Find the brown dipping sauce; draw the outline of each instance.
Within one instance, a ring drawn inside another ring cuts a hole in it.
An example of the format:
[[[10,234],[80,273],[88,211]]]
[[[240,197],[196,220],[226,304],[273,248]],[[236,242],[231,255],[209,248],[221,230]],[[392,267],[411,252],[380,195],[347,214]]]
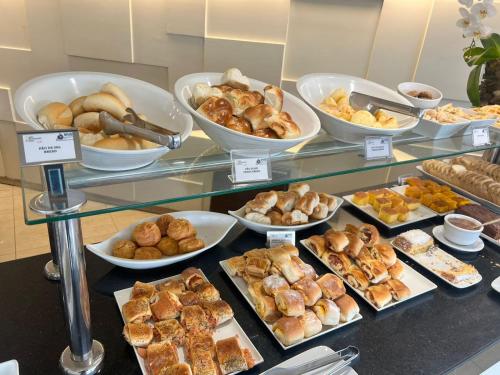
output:
[[[448,220],[450,224],[452,224],[463,229],[472,230],[476,229],[476,224],[466,219],[458,218],[452,218]]]

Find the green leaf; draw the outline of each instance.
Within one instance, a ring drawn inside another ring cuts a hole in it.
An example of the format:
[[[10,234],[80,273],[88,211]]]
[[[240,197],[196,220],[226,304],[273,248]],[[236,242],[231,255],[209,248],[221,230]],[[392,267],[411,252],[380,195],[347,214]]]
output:
[[[485,48],[496,47],[500,47],[500,35],[496,33],[492,33],[488,38],[481,39],[481,42],[484,47]]]
[[[485,49],[481,47],[472,47],[466,49],[463,55],[464,60],[469,66],[473,66],[475,61],[475,58],[485,52]]]
[[[500,57],[500,45],[494,45],[484,50],[482,53],[472,56],[467,60],[466,61],[469,66],[476,65],[481,65],[489,61],[499,59]]]
[[[473,106],[480,106],[480,96],[479,83],[481,75],[481,70],[482,66],[480,65],[473,68],[470,73],[468,78],[467,85],[467,94],[470,101]]]

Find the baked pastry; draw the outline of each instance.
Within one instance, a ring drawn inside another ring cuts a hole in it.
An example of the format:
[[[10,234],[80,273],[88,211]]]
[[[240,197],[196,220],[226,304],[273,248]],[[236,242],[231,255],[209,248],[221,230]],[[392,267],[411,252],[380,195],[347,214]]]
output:
[[[156,224],[152,222],[145,222],[137,225],[134,229],[132,234],[132,238],[140,247],[144,247],[155,246],[159,242],[161,238],[161,234],[160,230]]]
[[[262,280],[262,278],[253,276],[248,274],[245,270],[242,276],[241,276],[247,285],[253,284],[255,282]]]
[[[238,89],[233,89],[224,93],[224,97],[230,102],[233,109],[233,114],[239,117],[242,116],[246,109],[259,105],[261,100],[262,96],[261,94],[255,91],[245,91]]]
[[[185,331],[177,319],[170,319],[166,320],[155,322],[154,327],[154,334],[158,341],[168,341],[173,343],[178,346],[184,345],[185,339]]]
[[[248,201],[245,205],[245,212],[248,213],[253,213],[251,212],[259,213],[263,215],[264,215],[270,210],[272,206],[267,203],[266,201],[262,201],[254,199],[250,201]]]
[[[332,212],[336,207],[337,203],[337,199],[332,195],[325,193],[319,193],[320,203],[324,204],[327,206],[328,210],[328,212]]]
[[[266,292],[263,288],[263,282],[264,281],[261,280],[248,284],[248,290],[250,297],[251,297],[253,302],[256,303],[261,297],[266,296]]]
[[[130,299],[136,299],[145,297],[149,299],[150,298],[156,293],[156,289],[154,285],[148,283],[144,283],[139,281],[136,281],[132,289],[131,295]]]
[[[277,134],[278,137],[282,139],[291,139],[299,137],[301,133],[299,126],[294,122],[290,114],[286,112],[280,112],[264,118],[264,123]]]
[[[236,256],[227,260],[226,263],[227,268],[231,276],[241,276],[243,273],[245,269],[246,263],[246,261],[244,256]]]
[[[317,280],[316,281],[321,289],[324,298],[335,299],[341,296],[346,293],[346,290],[342,280],[337,276],[331,273],[326,273]]]
[[[216,349],[217,357],[222,374],[224,375],[240,371],[244,371],[248,369],[247,363],[244,356],[243,352],[240,346],[238,337],[236,336],[216,341]]]
[[[350,268],[352,264],[351,258],[347,254],[346,252],[340,252],[336,253],[334,252],[330,252],[325,255],[323,259],[328,262],[331,267],[342,275],[344,275]]]
[[[191,363],[193,375],[219,375],[219,371],[217,366],[209,352],[205,351],[201,351],[192,356]]]
[[[196,251],[201,249],[205,247],[205,244],[203,240],[199,238],[194,238],[190,237],[192,238],[185,238],[179,241],[178,244],[178,249],[180,254],[182,254]]]
[[[129,301],[122,306],[122,312],[124,319],[126,323],[142,323],[151,318],[152,314],[149,303],[149,299],[145,297],[141,297],[143,298],[133,299]]]
[[[276,306],[281,313],[286,316],[299,316],[304,314],[305,308],[304,298],[302,294],[295,290],[286,290],[277,293],[275,297]]]
[[[187,331],[192,332],[210,331],[213,327],[213,324],[211,324],[205,311],[201,306],[197,305],[190,306],[184,306],[181,313],[180,318],[180,323]]]
[[[306,310],[304,314],[299,319],[300,322],[304,329],[304,337],[307,338],[315,335],[322,331],[322,322],[312,310]]]
[[[272,129],[268,128],[262,128],[254,131],[253,134],[254,135],[258,137],[270,139],[277,139],[279,138],[277,135]]]
[[[85,112],[75,117],[73,124],[75,128],[82,129],[86,129],[94,133],[97,133],[103,130],[103,127],[100,122],[99,117],[99,112]]]
[[[361,268],[371,283],[376,284],[381,282],[385,280],[389,277],[387,269],[385,265],[380,261],[373,258],[369,253],[368,249],[365,248],[360,254],[356,260],[356,264]]]
[[[273,331],[278,339],[280,340],[283,345],[288,346],[292,345],[303,340],[305,335],[304,328],[299,319],[295,317],[282,317],[274,323],[273,327]]]
[[[271,221],[271,225],[275,225],[279,226],[282,225],[282,215],[281,213],[277,211],[271,210],[266,215]]]
[[[216,87],[211,87],[205,83],[196,83],[193,87],[191,99],[191,103],[195,109],[196,109],[211,97],[219,98],[223,97],[223,91]]]
[[[279,191],[281,192],[277,192],[277,197],[278,195],[277,201],[275,206],[280,210],[282,214],[292,211],[294,209],[296,202],[298,198],[298,193],[294,191],[289,191],[285,192]]]
[[[269,270],[271,265],[271,261],[269,259],[261,257],[251,257],[246,259],[245,272],[249,275],[259,278],[264,278],[269,274]]]
[[[278,195],[276,191],[271,191],[267,192],[262,192],[257,194],[254,199],[255,201],[264,203],[270,207],[272,207],[276,205],[278,199]]]
[[[214,285],[208,282],[204,282],[194,287],[194,292],[197,293],[197,294],[199,298],[202,303],[207,302],[212,302],[216,301],[220,299],[220,294],[218,290],[216,289]]]
[[[100,112],[104,111],[107,112],[117,119],[122,121],[127,114],[126,107],[121,101],[111,94],[101,92],[89,95],[85,98],[82,104],[85,112]]]
[[[252,134],[252,129],[251,125],[249,121],[241,117],[231,116],[231,117],[228,122],[227,121],[226,127],[235,131],[246,134]]]
[[[282,217],[282,221],[283,225],[297,225],[304,224],[308,223],[308,218],[307,214],[304,213],[299,210],[295,209],[293,211],[284,213]]]
[[[201,114],[205,117],[214,122],[220,125],[225,126],[229,121],[232,117],[233,111],[231,104],[227,99],[223,98],[211,97],[201,104],[196,111]]]
[[[160,250],[159,250],[155,247],[145,246],[147,247],[140,247],[136,250],[134,255],[134,259],[138,260],[142,260],[159,259],[162,257],[162,254]]]
[[[315,280],[317,278],[317,274],[315,270],[311,265],[306,263],[301,260],[298,256],[292,255],[291,257],[291,261],[295,263],[302,271],[305,277]]]
[[[166,214],[161,216],[156,220],[156,224],[160,230],[161,236],[166,236],[167,234],[168,227],[171,222],[175,220],[175,219],[172,215]]]
[[[224,85],[243,90],[249,90],[250,84],[248,77],[244,76],[239,69],[235,68],[231,68],[224,72],[221,78],[221,84]]]
[[[188,289],[193,290],[199,285],[205,282],[205,279],[199,269],[192,267],[190,267],[186,269],[181,273],[181,276],[185,284]]]
[[[283,315],[281,313],[278,309],[274,297],[268,296],[262,296],[256,300],[255,304],[255,308],[257,313],[265,322],[269,323],[273,323],[277,320]]]
[[[346,235],[342,232],[335,231],[331,230],[333,231],[327,231],[324,235],[327,247],[328,248],[335,252],[340,252],[344,251],[347,246],[349,245],[349,241]]]
[[[93,147],[109,149],[116,150],[137,150],[141,149],[141,145],[137,139],[126,135],[114,134],[112,135],[101,139],[97,141],[92,145]],[[82,128],[80,134],[83,130]]]
[[[258,105],[246,109],[243,113],[243,118],[250,122],[253,130],[254,131],[265,128],[269,128],[269,124],[264,120],[277,112],[269,105],[267,104],[258,104]]]
[[[250,221],[265,225],[272,225],[273,223],[271,217],[267,216],[267,214],[263,214],[258,212],[250,212],[245,215],[245,219],[250,220]],[[280,224],[273,224],[276,225],[281,225],[281,221],[280,220]]]
[[[366,298],[378,308],[382,308],[392,300],[391,292],[387,285],[383,284],[378,284],[380,285],[375,285],[371,286],[366,289],[365,294]]]
[[[179,300],[183,306],[186,306],[199,305],[201,302],[198,294],[192,291],[187,291],[179,295]]]
[[[181,363],[166,367],[160,370],[160,371],[159,375],[193,375],[191,368],[187,363]]]
[[[431,236],[419,229],[415,229],[400,234],[394,239],[393,244],[402,250],[408,253],[413,255],[423,253],[430,249],[434,244],[434,242]]]
[[[385,284],[389,287],[393,299],[397,301],[402,300],[407,298],[411,295],[411,291],[410,290],[404,283],[399,280],[395,279],[389,279],[391,280],[387,280]]]
[[[196,231],[194,227],[191,222],[185,219],[174,219],[169,225],[167,231],[167,235],[171,238],[178,241],[187,238],[196,236]]]
[[[283,251],[287,253],[292,257],[294,256],[298,257],[299,256],[299,252],[298,248],[291,244],[287,243],[286,243],[272,249],[280,249],[280,251]]]
[[[215,344],[213,337],[211,332],[205,331],[199,332],[191,332],[187,334],[185,342],[185,349],[186,359],[192,362],[196,356],[203,352],[208,353],[208,358],[214,359],[216,355]]]
[[[274,262],[274,264],[277,268],[290,284],[292,284],[299,280],[305,276],[305,274],[301,267],[297,263],[292,261],[290,257],[290,261],[284,262]]]
[[[124,326],[123,333],[125,339],[130,345],[139,347],[143,347],[149,345],[153,339],[153,330],[150,324],[144,323],[128,323]]]
[[[317,316],[319,318],[323,325],[338,325],[340,321],[340,310],[338,306],[331,300],[322,298],[311,308]]]
[[[392,246],[386,243],[379,243],[374,245],[371,249],[371,253],[374,258],[383,262],[386,267],[390,267],[395,264],[397,260],[397,256]]]
[[[312,214],[310,215],[312,219],[320,220],[326,218],[328,215],[328,206],[326,205],[327,204],[319,203],[313,210]]]
[[[163,255],[168,256],[173,256],[179,254],[179,242],[169,237],[163,237],[156,245],[156,247],[160,250]]]
[[[287,290],[290,288],[288,282],[282,277],[278,275],[272,275],[265,277],[262,281],[262,286],[265,292],[269,295],[275,297],[278,292],[282,291]]]
[[[370,247],[379,242],[380,239],[380,235],[378,229],[374,226],[370,224],[362,224],[359,228],[358,237],[364,242],[366,246]]]
[[[145,363],[149,373],[153,375],[159,374],[162,369],[179,363],[179,360],[177,348],[175,345],[167,341],[163,341],[158,343],[153,343],[148,346],[146,350]]]
[[[74,118],[81,114],[85,112],[84,108],[83,107],[83,103],[86,97],[87,96],[80,96],[72,101],[69,105],[69,107],[73,115],[73,119]]]
[[[233,311],[230,306],[226,301],[220,299],[215,301],[203,303],[203,307],[206,311],[208,315],[209,320],[213,321],[216,327],[232,319],[234,315]]]
[[[292,183],[294,184],[290,184],[289,187],[288,191],[298,192],[299,197],[303,197],[306,193],[310,191],[310,185],[306,183]]]
[[[308,277],[304,277],[292,285],[292,289],[296,290],[302,293],[305,306],[312,306],[322,297],[322,293],[321,289],[317,283]]]
[[[345,253],[351,257],[356,258],[361,250],[364,246],[364,242],[355,234],[348,232],[344,232],[345,236],[347,237],[349,242],[346,248],[345,249]]]
[[[344,275],[344,276],[347,280],[348,283],[355,288],[364,291],[369,285],[370,284],[368,279],[364,273],[358,266],[354,265],[352,265],[347,271]]]
[[[292,255],[288,250],[287,248],[280,246],[278,247],[272,248],[267,252],[267,256],[271,261],[272,262],[278,265],[284,263],[291,262],[291,255]]]
[[[120,240],[116,242],[115,242],[113,246],[112,252],[113,256],[119,257],[122,258],[132,259],[134,257],[136,248],[137,248],[136,244],[132,241],[128,240]]]
[[[308,216],[312,214],[314,210],[319,203],[319,195],[315,192],[310,191],[306,193],[300,198],[299,198],[295,206],[295,210],[299,210],[301,211]]]
[[[132,103],[130,99],[121,88],[114,84],[110,82],[107,82],[102,86],[100,92],[105,93],[112,95],[120,101],[125,107],[130,108],[132,107]]]
[[[353,319],[359,312],[359,306],[351,296],[345,294],[335,300],[335,304],[339,307],[340,311],[340,322],[347,322]]]
[[[326,241],[324,237],[319,235],[313,235],[307,240],[310,248],[313,250],[318,257],[322,257],[322,256],[326,251]]]
[[[154,295],[150,300],[150,306],[152,313],[156,320],[160,320],[173,319],[178,317],[182,308],[182,305],[176,295],[166,290],[164,290]]]
[[[64,127],[70,127],[72,123],[73,119],[73,114],[70,108],[66,104],[57,102],[53,102],[48,104],[39,110],[37,114],[37,118],[39,123],[46,129],[54,129],[56,125],[61,125]]]
[[[163,291],[166,290],[178,296],[185,292],[185,285],[182,280],[178,279],[174,279],[158,284],[156,286],[159,291]]]
[[[274,108],[277,112],[281,112],[283,105],[283,96],[284,98],[283,91],[278,87],[273,85],[269,85],[265,87],[264,88],[264,103],[269,105]]]

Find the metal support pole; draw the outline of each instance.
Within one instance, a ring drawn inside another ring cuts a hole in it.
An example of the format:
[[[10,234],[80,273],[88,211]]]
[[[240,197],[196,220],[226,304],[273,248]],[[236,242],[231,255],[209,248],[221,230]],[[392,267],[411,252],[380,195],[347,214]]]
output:
[[[48,221],[47,225],[50,247],[52,259],[48,262],[46,264],[44,268],[44,273],[46,278],[53,281],[60,281],[60,274],[57,257],[58,259],[56,244],[54,230],[55,232],[54,223]]]
[[[491,149],[484,151],[483,155],[483,159],[491,163],[495,164],[499,164],[500,158],[500,149],[498,148],[493,148],[495,149]]]

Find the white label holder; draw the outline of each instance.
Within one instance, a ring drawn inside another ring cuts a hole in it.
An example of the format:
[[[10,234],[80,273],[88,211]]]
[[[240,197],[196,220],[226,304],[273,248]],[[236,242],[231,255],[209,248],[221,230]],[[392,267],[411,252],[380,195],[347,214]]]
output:
[[[392,142],[392,137],[388,136],[366,136],[364,140],[364,156],[366,160],[387,159],[392,159],[393,155]]]
[[[270,153],[268,149],[255,149],[251,150],[231,150],[230,154],[232,165],[232,172],[229,178],[233,184],[247,183],[261,181],[267,181],[272,180],[272,174]]]
[[[290,244],[294,246],[295,246],[295,232],[293,231],[267,231],[267,247],[271,248],[272,247],[276,247],[285,244]]]
[[[472,143],[474,147],[478,147],[491,144],[490,143],[490,139],[489,128],[487,127],[484,127],[480,128],[474,128],[472,131]]]

